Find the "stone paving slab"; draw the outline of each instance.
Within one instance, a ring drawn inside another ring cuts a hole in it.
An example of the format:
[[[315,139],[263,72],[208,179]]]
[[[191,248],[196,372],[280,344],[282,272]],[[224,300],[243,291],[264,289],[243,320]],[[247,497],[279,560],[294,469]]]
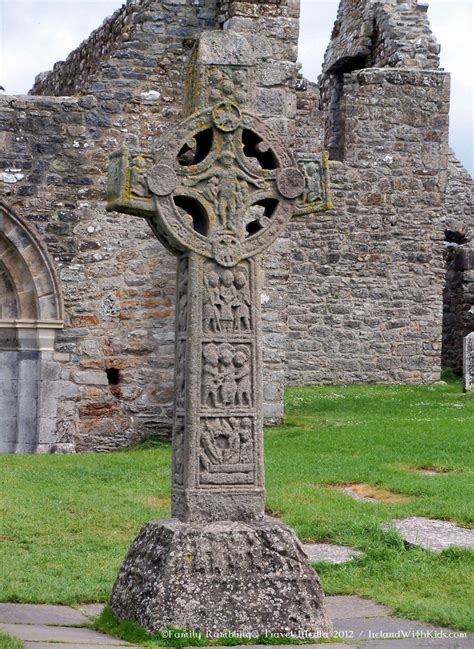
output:
[[[44,642],[48,643],[55,642],[71,643],[90,647],[94,645],[131,646],[124,641],[86,628],[80,628],[38,625],[30,624],[0,624],[0,630],[7,634],[15,636],[21,640],[33,642]]]
[[[350,547],[326,543],[315,543],[313,544],[304,544],[303,547],[311,562],[325,562],[333,564],[339,564],[347,562],[357,557],[365,555],[360,551]]]
[[[447,521],[417,517],[402,519],[395,519],[383,524],[380,528],[385,531],[396,529],[401,535],[405,542],[411,545],[416,545],[426,550],[434,552],[439,552],[447,548],[451,547],[474,548],[474,530],[461,527],[453,523]]]
[[[325,600],[329,615],[331,619],[354,618],[381,616],[387,616],[391,614],[391,609],[370,600],[355,596],[327,596]]]
[[[85,604],[78,607],[78,610],[90,617],[99,617],[105,605],[104,603],[93,603],[89,604]]]
[[[0,623],[12,623],[48,625],[75,626],[89,624],[90,620],[78,610],[66,606],[50,605],[17,604],[13,603],[0,603]]]
[[[379,640],[369,640],[358,643],[354,645],[345,645],[348,647],[356,647],[359,649],[470,649],[474,646],[472,637],[470,638],[410,638],[398,640],[391,639]],[[333,647],[334,645],[329,644],[328,647]],[[319,649],[322,649],[320,644]]]
[[[467,649],[474,647],[474,634],[466,634],[467,637],[448,637],[461,632],[416,621],[392,617],[390,608],[357,596],[328,596],[326,603],[336,631],[345,637],[341,641],[328,645],[334,649]],[[104,604],[97,603],[80,606],[81,612],[69,607],[42,605],[0,604],[0,611],[11,620],[16,619],[23,623],[1,623],[0,630],[25,641],[25,649],[99,649],[110,647],[128,647],[128,649],[140,649],[119,639],[84,628],[74,628],[70,626],[47,626],[54,623],[59,619],[78,619],[80,624],[89,622],[82,613],[94,616],[100,614]],[[47,624],[25,623],[26,619],[37,619],[42,613],[49,615]],[[300,645],[275,645],[273,649],[301,649]],[[445,637],[416,637],[416,633],[429,634],[443,633]],[[305,649],[321,649],[322,644],[307,644]],[[256,645],[244,645],[240,649],[261,649]],[[407,638],[396,638],[397,634],[412,634]]]
[[[333,625],[336,632],[344,635],[345,641],[354,642],[361,640],[373,638],[375,639],[382,634],[388,634],[395,635],[399,633],[408,634],[408,633],[415,634],[417,631],[422,632],[443,632],[447,634],[454,632],[450,629],[434,626],[429,624],[407,619],[386,616],[384,617],[360,618],[353,618],[333,619]]]

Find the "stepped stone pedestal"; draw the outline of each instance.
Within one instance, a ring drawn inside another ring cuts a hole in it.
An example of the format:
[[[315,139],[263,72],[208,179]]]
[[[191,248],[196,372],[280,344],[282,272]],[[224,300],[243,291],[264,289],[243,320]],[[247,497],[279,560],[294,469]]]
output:
[[[248,41],[236,34],[221,31],[204,33],[190,57],[185,107],[188,117],[163,137],[154,152],[154,164],[138,150],[123,150],[114,156],[110,171],[109,208],[145,217],[162,243],[178,256],[176,311],[176,363],[172,479],[172,520],[147,523],[133,544],[118,575],[110,601],[113,613],[121,620],[131,619],[152,632],[171,626],[216,634],[248,632],[321,635],[330,631],[320,583],[294,533],[278,521],[264,516],[263,428],[262,415],[262,349],[260,315],[261,254],[282,231],[315,180],[303,175],[278,137],[251,112],[255,96],[254,64]],[[303,169],[318,170],[305,156]]]

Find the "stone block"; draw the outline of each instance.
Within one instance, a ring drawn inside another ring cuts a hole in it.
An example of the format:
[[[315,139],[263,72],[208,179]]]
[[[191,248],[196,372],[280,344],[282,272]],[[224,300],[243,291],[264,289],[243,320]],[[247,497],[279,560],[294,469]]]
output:
[[[46,418],[40,417],[37,421],[38,438],[38,442],[42,444],[51,444],[57,440],[57,422],[56,418]]]
[[[17,435],[17,423],[16,412],[12,415],[7,415],[4,409],[0,407],[0,422],[1,440],[5,442],[15,442]]]
[[[105,371],[98,371],[89,370],[85,371],[76,371],[71,374],[75,383],[81,385],[108,385],[108,380]]]
[[[463,343],[463,381],[464,389],[466,392],[474,390],[474,331],[465,337]]]
[[[61,371],[61,367],[60,363],[52,361],[42,361],[40,368],[40,374],[41,380],[49,381],[53,381],[59,379]]]
[[[132,620],[153,633],[170,626],[197,630],[215,634],[224,634],[230,630],[235,632],[278,633],[287,634],[305,632],[309,634],[330,633],[331,625],[323,607],[323,594],[318,578],[310,566],[301,545],[291,530],[273,518],[251,523],[219,522],[198,527],[172,519],[147,523],[131,547],[115,583],[110,602],[113,613],[120,620]]]

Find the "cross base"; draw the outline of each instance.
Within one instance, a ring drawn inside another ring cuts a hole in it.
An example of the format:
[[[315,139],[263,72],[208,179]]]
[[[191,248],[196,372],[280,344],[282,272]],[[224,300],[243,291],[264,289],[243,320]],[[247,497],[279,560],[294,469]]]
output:
[[[251,637],[268,634],[299,635],[322,637],[331,633],[331,625],[323,604],[324,595],[317,576],[293,531],[274,518],[264,518],[250,523],[223,521],[205,524],[190,524],[173,519],[149,522],[144,526],[128,552],[114,586],[110,603],[113,614],[120,620],[132,620],[152,633],[171,627],[199,632],[213,637],[253,633]]]

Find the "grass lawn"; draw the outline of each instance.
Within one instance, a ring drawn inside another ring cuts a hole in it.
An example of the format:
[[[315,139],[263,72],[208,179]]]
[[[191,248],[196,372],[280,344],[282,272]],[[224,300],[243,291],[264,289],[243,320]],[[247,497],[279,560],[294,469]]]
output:
[[[472,526],[474,395],[464,395],[458,382],[432,386],[326,386],[289,388],[286,393],[286,425],[266,430],[265,447],[268,509],[293,527],[302,540],[325,540],[357,547],[367,555],[342,566],[317,565],[327,594],[359,594],[393,607],[398,615],[463,629],[473,629],[474,553],[455,548],[435,555],[416,548],[407,549],[396,532],[382,533],[378,525],[393,518],[417,515],[445,519]],[[149,444],[137,449],[104,455],[52,456],[0,456],[2,483],[0,544],[0,601],[63,603],[68,604],[106,600],[125,552],[144,521],[169,516],[170,449],[167,445]],[[333,487],[342,484],[363,484],[409,497],[401,502],[357,502]],[[447,472],[432,476],[415,473],[415,467],[433,467]]]
[[[8,636],[0,632],[0,649],[23,649],[24,645],[21,641],[14,638]]]

